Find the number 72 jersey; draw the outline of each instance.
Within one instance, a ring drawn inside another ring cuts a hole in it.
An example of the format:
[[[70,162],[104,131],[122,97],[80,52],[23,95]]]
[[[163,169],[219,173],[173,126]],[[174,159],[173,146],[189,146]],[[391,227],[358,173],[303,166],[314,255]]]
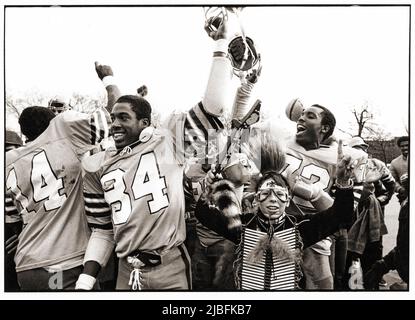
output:
[[[295,175],[305,182],[311,184],[317,184],[322,189],[328,193],[333,184],[335,179],[337,159],[337,144],[332,144],[328,146],[324,145],[317,149],[311,150],[306,150],[294,141],[290,139],[287,143],[286,166],[282,173],[286,177],[290,180],[294,180]],[[315,213],[315,209],[310,202],[295,196],[293,200],[304,213]]]
[[[85,162],[84,193],[86,204],[86,211],[90,222],[93,217],[101,219],[101,224],[106,224],[112,220],[117,254],[120,258],[126,257],[135,250],[139,250],[151,253],[160,254],[182,243],[185,238],[183,175],[183,166],[176,161],[168,137],[162,135],[160,131],[156,130],[150,140],[132,147],[131,152],[115,154],[109,150],[105,153],[96,169],[90,168],[92,159]],[[93,205],[99,203],[112,207],[110,211],[104,210],[101,205]],[[92,157],[101,157],[98,154]]]

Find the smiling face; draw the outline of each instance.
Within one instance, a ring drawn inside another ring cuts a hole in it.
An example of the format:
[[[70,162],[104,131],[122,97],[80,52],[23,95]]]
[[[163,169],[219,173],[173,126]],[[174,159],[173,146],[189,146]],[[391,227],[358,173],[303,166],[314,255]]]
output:
[[[264,217],[271,220],[276,220],[284,213],[287,206],[289,202],[289,194],[287,188],[279,185],[271,178],[264,181],[258,190],[256,197],[259,205],[259,208]]]
[[[400,141],[399,147],[404,158],[406,158],[408,156],[409,152],[409,141],[402,141],[401,143]]]
[[[324,135],[328,132],[329,128],[327,125],[322,125],[323,110],[319,107],[311,106],[303,111],[301,116],[297,122],[296,142],[305,148],[309,149],[313,147],[313,146],[318,147],[323,139]]]
[[[119,102],[114,105],[111,115],[112,121],[111,132],[112,132],[116,148],[120,149],[138,140],[142,130],[150,124],[147,118],[137,119],[136,114],[132,109],[131,104],[126,102]]]

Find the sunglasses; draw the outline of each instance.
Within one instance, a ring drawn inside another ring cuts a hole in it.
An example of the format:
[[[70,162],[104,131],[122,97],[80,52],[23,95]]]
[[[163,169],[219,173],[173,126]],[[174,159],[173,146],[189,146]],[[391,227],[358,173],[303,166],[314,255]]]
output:
[[[264,201],[273,193],[276,198],[283,202],[288,202],[289,200],[289,195],[287,190],[282,188],[274,187],[270,187],[272,188],[268,188],[260,190],[259,190],[257,194],[258,198],[259,201],[262,202]]]

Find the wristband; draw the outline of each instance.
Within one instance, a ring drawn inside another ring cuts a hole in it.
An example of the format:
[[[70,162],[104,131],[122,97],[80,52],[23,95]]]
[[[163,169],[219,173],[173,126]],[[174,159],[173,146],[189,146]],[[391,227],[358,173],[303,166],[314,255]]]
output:
[[[95,284],[96,280],[97,279],[87,274],[81,273],[76,283],[75,290],[92,290]]]
[[[336,187],[340,189],[351,189],[353,186],[353,181],[350,179],[348,179],[348,184],[346,185],[339,184],[338,180],[336,178],[335,185]]]
[[[228,45],[229,43],[227,39],[219,39],[215,41],[215,46],[214,53],[221,52],[227,55],[228,51]]]
[[[115,81],[113,76],[109,75],[107,76],[105,76],[102,80],[103,83],[105,87],[109,86],[110,85],[116,85]]]
[[[220,51],[216,51],[213,53],[213,57],[225,57],[228,55],[225,53]]]

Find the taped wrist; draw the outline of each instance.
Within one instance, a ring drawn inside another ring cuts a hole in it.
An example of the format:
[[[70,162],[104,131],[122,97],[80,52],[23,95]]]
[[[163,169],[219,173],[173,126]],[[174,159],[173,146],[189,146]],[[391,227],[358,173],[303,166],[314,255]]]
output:
[[[105,88],[111,85],[116,85],[116,83],[114,77],[115,76],[113,76],[107,75],[109,76],[105,76],[102,80],[103,84],[104,84]]]
[[[96,280],[97,279],[89,275],[82,273],[79,277],[76,283],[75,289],[78,290],[92,290],[95,284]]]
[[[226,58],[228,51],[228,47],[229,41],[226,39],[219,39],[215,41],[214,56],[225,56]]]

